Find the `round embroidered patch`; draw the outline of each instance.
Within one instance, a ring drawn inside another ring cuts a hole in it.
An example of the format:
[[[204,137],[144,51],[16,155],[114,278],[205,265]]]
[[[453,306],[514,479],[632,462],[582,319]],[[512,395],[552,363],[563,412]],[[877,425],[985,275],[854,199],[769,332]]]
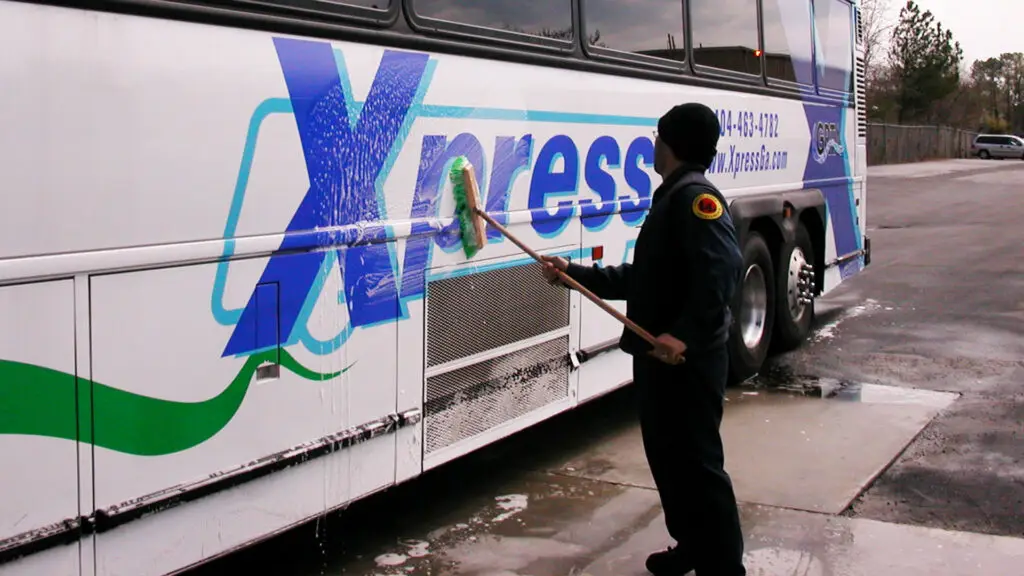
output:
[[[692,208],[695,215],[701,219],[710,220],[718,219],[723,214],[724,209],[720,201],[714,195],[706,193],[702,193],[695,198]]]

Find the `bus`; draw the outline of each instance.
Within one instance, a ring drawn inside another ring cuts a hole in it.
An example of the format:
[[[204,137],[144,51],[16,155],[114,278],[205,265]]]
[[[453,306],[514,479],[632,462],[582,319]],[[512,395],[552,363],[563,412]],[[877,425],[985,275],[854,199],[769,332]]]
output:
[[[628,262],[654,188],[653,135],[659,116],[676,104],[693,101],[709,104],[721,119],[721,140],[708,174],[727,197],[746,260],[729,347],[734,382],[757,375],[770,351],[798,347],[810,330],[815,300],[868,266],[863,47],[858,7],[848,0],[81,0],[31,2],[0,0],[0,441],[0,574],[146,576],[180,572],[336,510],[630,383],[630,359],[615,346],[622,327],[586,299],[543,282],[538,265],[491,228],[484,249],[468,261],[460,249],[448,168],[458,155],[474,163],[487,211],[540,252],[604,266]]]

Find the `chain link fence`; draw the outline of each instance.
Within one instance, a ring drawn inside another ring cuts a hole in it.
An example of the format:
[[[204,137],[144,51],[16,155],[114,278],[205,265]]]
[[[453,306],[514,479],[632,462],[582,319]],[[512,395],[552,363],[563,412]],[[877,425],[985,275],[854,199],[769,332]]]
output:
[[[940,159],[969,157],[971,145],[977,133],[941,126],[912,126],[869,123],[867,144],[868,148],[868,165],[909,163]]]

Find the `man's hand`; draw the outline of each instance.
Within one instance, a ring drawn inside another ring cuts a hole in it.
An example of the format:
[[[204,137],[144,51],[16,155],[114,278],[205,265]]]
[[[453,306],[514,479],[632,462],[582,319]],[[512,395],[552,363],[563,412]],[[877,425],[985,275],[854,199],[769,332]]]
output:
[[[685,343],[666,333],[657,337],[658,346],[649,352],[650,355],[670,365],[676,365],[685,362],[684,354],[687,348]]]
[[[561,284],[561,279],[557,271],[566,272],[568,265],[568,261],[561,257],[545,256],[540,256],[544,262],[542,272],[546,280],[552,285]]]

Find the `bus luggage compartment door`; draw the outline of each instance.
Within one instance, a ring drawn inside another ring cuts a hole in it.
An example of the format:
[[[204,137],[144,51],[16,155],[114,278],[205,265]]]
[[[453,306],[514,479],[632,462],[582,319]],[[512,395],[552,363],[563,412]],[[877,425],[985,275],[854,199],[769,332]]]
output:
[[[570,339],[570,317],[573,308],[569,291],[548,285],[542,278],[539,265],[531,261],[527,264],[503,267],[475,273],[432,280],[427,284],[424,413],[424,469],[433,467],[525,427],[531,423],[566,408],[571,402],[571,366],[569,355],[575,343]]]

